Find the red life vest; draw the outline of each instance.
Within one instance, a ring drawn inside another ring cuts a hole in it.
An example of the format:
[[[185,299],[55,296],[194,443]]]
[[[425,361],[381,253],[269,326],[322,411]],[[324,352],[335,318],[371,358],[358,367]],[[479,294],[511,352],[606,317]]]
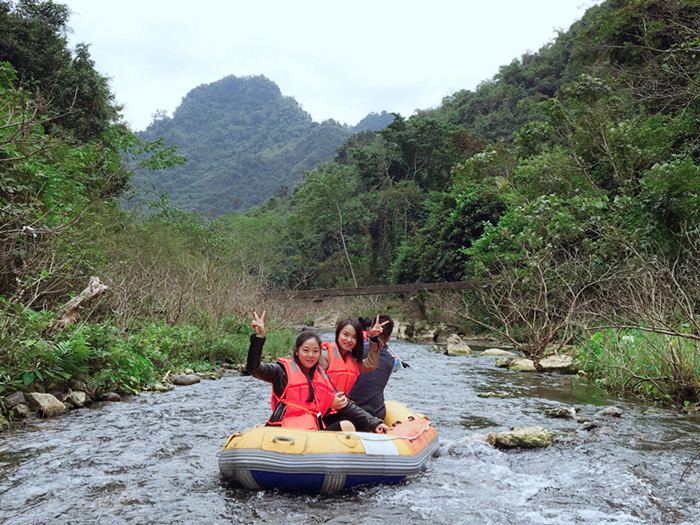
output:
[[[278,402],[284,403],[286,408],[281,421],[267,422],[271,425],[311,430],[319,430],[319,419],[328,412],[335,396],[334,390],[327,376],[320,367],[316,368],[312,381],[314,392],[314,397],[313,401],[307,401],[309,394],[309,388],[306,374],[292,358],[282,358],[277,361],[283,364],[287,375],[287,384],[279,399],[273,391],[271,399],[272,410],[274,411]]]
[[[323,342],[321,346],[327,348],[329,362],[326,371],[332,383],[338,391],[348,393],[352,388],[360,373],[358,365],[349,351],[343,356],[334,343]]]

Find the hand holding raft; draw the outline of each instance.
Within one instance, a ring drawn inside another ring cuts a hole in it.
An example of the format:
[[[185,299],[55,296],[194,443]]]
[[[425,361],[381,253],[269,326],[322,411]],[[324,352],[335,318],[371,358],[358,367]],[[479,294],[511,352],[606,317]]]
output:
[[[340,410],[346,407],[349,401],[347,397],[345,396],[344,392],[335,392],[335,398],[331,406],[332,410]]]

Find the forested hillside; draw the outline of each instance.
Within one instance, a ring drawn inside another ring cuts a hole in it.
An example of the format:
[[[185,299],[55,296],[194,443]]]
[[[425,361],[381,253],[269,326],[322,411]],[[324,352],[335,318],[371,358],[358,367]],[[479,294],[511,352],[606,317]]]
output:
[[[227,78],[191,91],[172,117],[158,118],[140,138],[123,126],[106,79],[95,71],[86,45],[67,48],[68,9],[51,1],[0,2],[0,282],[0,390],[11,391],[44,382],[66,386],[71,379],[89,380],[98,389],[137,390],[175,366],[240,360],[246,349],[250,312],[265,302],[290,322],[302,322],[305,314],[284,300],[275,306],[271,289],[292,294],[298,289],[392,283],[473,280],[483,284],[471,292],[411,298],[419,315],[429,322],[447,324],[464,333],[485,332],[507,341],[538,363],[544,353],[574,345],[580,367],[603,385],[668,402],[700,405],[700,0],[607,0],[537,52],[517,58],[475,89],[453,93],[437,108],[400,116],[378,131],[374,122],[390,115],[370,115],[366,130],[354,133],[336,122],[316,123],[265,77]],[[126,212],[117,202],[139,169],[159,170],[137,176],[171,189],[174,197],[155,201],[148,214]],[[61,306],[80,293],[91,275],[108,285],[103,297],[82,311],[83,323],[60,323]],[[366,309],[351,314],[376,314],[376,300],[366,300]],[[271,330],[271,337],[288,338],[287,332]]]
[[[160,172],[157,176],[141,172],[134,176],[132,185],[152,189],[156,195],[164,191],[168,192],[172,204],[181,208],[217,214],[246,209],[262,203],[273,195],[286,193],[301,180],[301,171],[313,169],[316,164],[333,156],[337,147],[351,135],[351,129],[332,120],[316,123],[293,98],[283,96],[275,83],[263,76],[243,77],[228,76],[216,82],[196,87],[185,96],[172,117],[160,116],[139,136],[148,141],[163,137],[167,145],[176,145],[187,160],[183,165]],[[367,115],[354,129],[381,129],[394,118],[384,112]]]
[[[218,223],[223,232],[266,222],[268,231],[279,231],[274,245],[262,246],[271,283],[283,287],[328,287],[391,283],[474,280],[488,284],[463,298],[463,308],[454,309],[451,316],[506,338],[537,360],[554,341],[561,345],[585,336],[592,326],[633,326],[639,331],[629,336],[649,352],[666,355],[665,346],[679,345],[686,352],[665,357],[670,376],[655,382],[640,381],[638,390],[676,396],[693,389],[683,361],[698,363],[700,275],[700,90],[700,1],[610,0],[588,10],[583,18],[549,45],[501,67],[499,73],[473,91],[461,91],[445,99],[440,107],[405,118],[399,116],[382,131],[356,134],[341,147],[333,159],[304,174],[303,182],[287,198],[276,198],[248,214],[256,223],[230,217]],[[619,348],[619,333],[602,331],[590,344],[589,364],[625,358],[613,383],[623,385],[627,373],[644,375],[635,363],[648,359],[634,347]],[[645,332],[678,336],[683,343],[642,336]]]

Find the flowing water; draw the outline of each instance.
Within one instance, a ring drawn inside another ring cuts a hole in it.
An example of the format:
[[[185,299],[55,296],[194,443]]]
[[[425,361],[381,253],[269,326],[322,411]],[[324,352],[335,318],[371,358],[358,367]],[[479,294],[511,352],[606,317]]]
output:
[[[441,524],[541,524],[596,523],[614,524],[669,523],[688,524],[700,522],[700,460],[692,461],[700,451],[700,421],[668,410],[649,410],[639,403],[609,398],[585,381],[569,376],[515,373],[494,367],[493,356],[450,357],[434,352],[430,346],[393,342],[394,351],[412,366],[393,374],[385,394],[431,417],[440,439],[440,456],[430,460],[421,475],[396,485],[377,485],[332,495],[304,494],[280,491],[248,491],[228,484],[219,477],[217,454],[230,432],[249,428],[268,416],[270,387],[251,377],[232,376],[175,389],[163,394],[144,394],[116,403],[100,403],[55,419],[36,420],[0,435],[0,524],[51,524],[270,523],[395,524],[431,522]],[[547,449],[502,451],[478,441],[466,442],[465,436],[526,426],[543,426],[557,433],[556,445]],[[585,432],[576,421],[546,418],[545,411],[560,406],[572,407],[597,422],[599,427]],[[615,405],[623,411],[620,419],[596,415],[604,406]],[[478,397],[479,392],[508,392],[510,398]]]

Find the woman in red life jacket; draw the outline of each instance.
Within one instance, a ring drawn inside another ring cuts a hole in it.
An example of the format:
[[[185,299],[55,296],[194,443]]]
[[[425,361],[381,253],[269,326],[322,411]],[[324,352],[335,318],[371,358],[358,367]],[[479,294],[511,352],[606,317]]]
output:
[[[379,316],[367,333],[369,341],[369,352],[367,358],[363,359],[364,350],[363,333],[363,326],[358,319],[349,318],[340,321],[336,328],[335,344],[324,342],[321,346],[321,356],[318,365],[325,370],[333,386],[342,393],[349,392],[361,373],[368,372],[375,369],[379,362],[379,349],[377,335],[382,333],[384,323],[380,323]],[[331,411],[324,419],[324,424],[333,427],[344,417],[340,412]]]
[[[370,342],[368,356],[364,360],[363,326],[358,319],[350,318],[341,320],[337,325],[335,335],[335,343],[324,342],[321,346],[321,356],[319,362],[320,366],[326,371],[332,383],[338,391],[345,392],[350,391],[360,373],[371,371],[377,367],[379,360],[379,348],[377,336],[381,334],[384,326],[388,321],[380,323],[378,315],[374,324],[367,333]]]
[[[340,430],[351,431],[355,429],[354,425],[372,428],[376,432],[384,432],[389,429],[380,419],[372,416],[347,399],[343,394],[336,392],[324,371],[318,365],[321,341],[318,335],[311,331],[302,331],[296,339],[293,358],[282,358],[273,364],[261,363],[262,350],[265,340],[265,329],[264,322],[266,311],[260,316],[254,313],[253,325],[256,334],[251,335],[246,371],[255,377],[271,383],[273,388],[271,401],[273,413],[266,424],[313,430]],[[325,426],[321,418],[332,409],[336,410],[340,418],[333,426]]]

